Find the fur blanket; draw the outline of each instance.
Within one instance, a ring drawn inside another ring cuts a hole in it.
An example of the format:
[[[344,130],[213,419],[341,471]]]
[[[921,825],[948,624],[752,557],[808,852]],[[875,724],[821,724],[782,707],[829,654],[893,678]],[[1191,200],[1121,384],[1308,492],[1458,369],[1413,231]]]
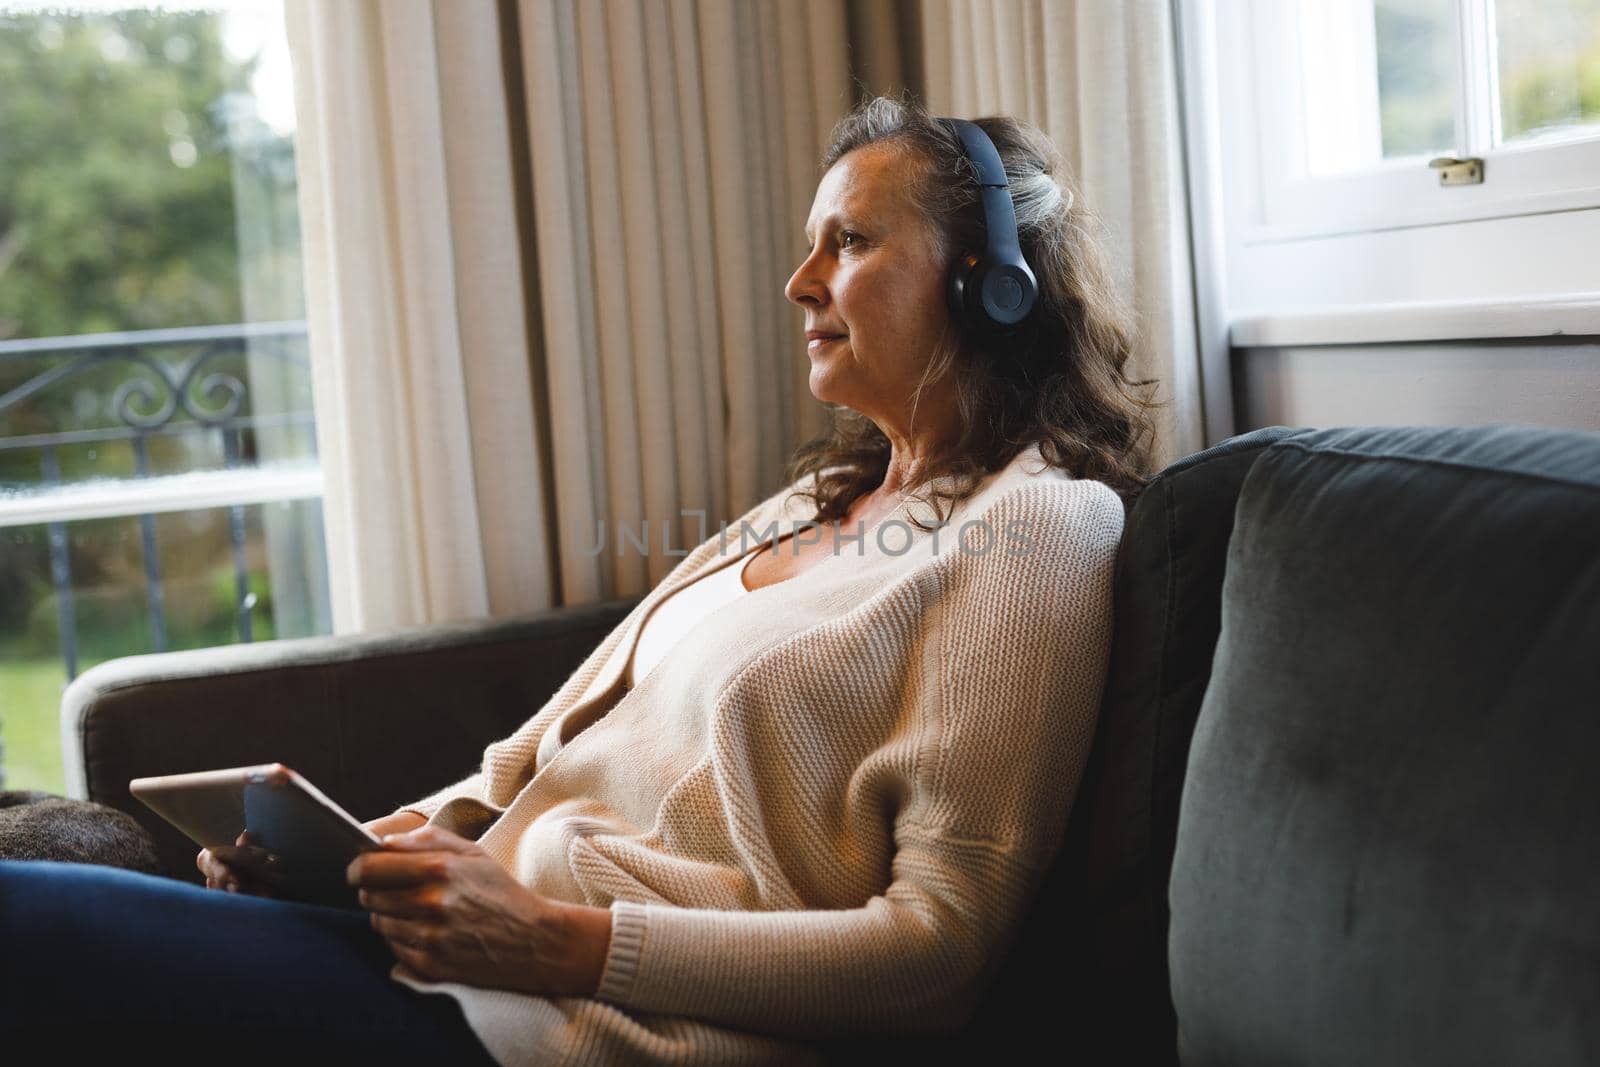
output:
[[[76,800],[37,791],[0,791],[0,859],[57,861],[106,865],[153,874],[160,873],[154,843],[147,831],[130,815],[100,803]]]

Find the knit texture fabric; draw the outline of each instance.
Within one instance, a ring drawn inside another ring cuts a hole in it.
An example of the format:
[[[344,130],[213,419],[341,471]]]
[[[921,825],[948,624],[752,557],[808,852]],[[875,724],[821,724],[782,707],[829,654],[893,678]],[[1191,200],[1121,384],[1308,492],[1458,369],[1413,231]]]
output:
[[[819,1062],[807,1039],[865,1033],[937,1034],[958,1029],[976,1006],[1060,843],[1093,733],[1110,651],[1113,565],[1125,513],[1111,487],[1046,468],[1032,447],[994,474],[935,531],[917,531],[911,517],[933,524],[932,509],[914,500],[855,542],[842,530],[837,551],[796,578],[752,591],[703,618],[633,690],[622,686],[623,668],[645,618],[667,595],[809,519],[811,502],[784,489],[696,548],[630,613],[547,703],[513,735],[486,748],[481,772],[404,808],[477,841],[524,884],[554,898],[610,908],[614,926],[602,983],[595,998],[544,997],[420,979],[397,963],[392,975],[414,989],[451,995],[500,1064],[741,1063]]]

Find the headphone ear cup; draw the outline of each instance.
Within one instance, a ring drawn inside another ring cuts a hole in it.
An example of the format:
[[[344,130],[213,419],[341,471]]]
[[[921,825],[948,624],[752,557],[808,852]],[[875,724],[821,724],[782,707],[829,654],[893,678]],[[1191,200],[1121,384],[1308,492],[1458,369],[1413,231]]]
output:
[[[959,329],[965,334],[981,334],[984,325],[981,304],[979,298],[980,279],[976,277],[976,269],[979,263],[978,256],[968,253],[956,261],[950,272],[947,293],[950,311]]]
[[[951,312],[961,329],[972,338],[989,339],[1009,333],[1028,318],[1037,299],[1037,283],[1026,263],[1008,262],[985,264],[978,256],[968,253],[956,262],[950,275],[948,297]]]
[[[977,279],[981,291],[977,294],[977,312],[993,329],[1004,332],[1012,329],[1027,319],[1037,298],[1037,283],[1029,267],[1022,261],[1002,261],[994,264]]]

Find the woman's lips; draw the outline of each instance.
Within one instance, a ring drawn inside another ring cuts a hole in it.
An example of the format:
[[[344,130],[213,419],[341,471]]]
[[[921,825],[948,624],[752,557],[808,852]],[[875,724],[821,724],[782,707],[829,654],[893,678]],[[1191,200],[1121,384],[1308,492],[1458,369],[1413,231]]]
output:
[[[811,339],[808,343],[808,350],[815,350],[841,339],[843,335],[833,335]]]

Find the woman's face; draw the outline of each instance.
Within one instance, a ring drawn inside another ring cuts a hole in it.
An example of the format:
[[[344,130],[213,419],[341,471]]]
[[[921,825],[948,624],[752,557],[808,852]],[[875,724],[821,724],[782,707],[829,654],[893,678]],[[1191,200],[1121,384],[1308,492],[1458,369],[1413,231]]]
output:
[[[810,253],[785,286],[786,297],[806,310],[806,330],[839,335],[832,340],[808,340],[811,391],[821,402],[842,404],[869,417],[885,429],[906,433],[911,410],[910,396],[950,319],[943,295],[948,266],[937,257],[930,230],[901,193],[915,176],[915,163],[891,146],[876,144],[854,150],[838,160],[821,179],[805,230]],[[919,403],[917,422],[920,427],[929,414],[926,397]]]

